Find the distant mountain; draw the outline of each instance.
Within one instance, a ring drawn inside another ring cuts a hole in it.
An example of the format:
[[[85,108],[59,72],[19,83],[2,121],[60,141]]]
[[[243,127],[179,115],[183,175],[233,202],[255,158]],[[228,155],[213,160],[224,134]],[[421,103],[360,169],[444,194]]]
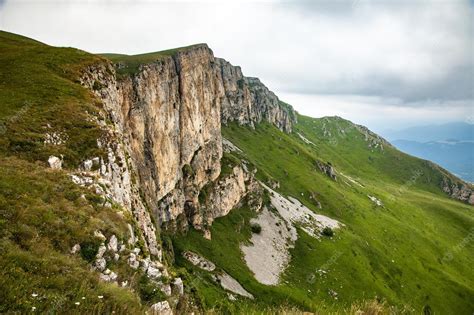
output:
[[[392,141],[401,139],[422,142],[436,141],[449,139],[464,140],[474,140],[474,125],[463,122],[454,122],[449,124],[418,126],[400,130],[388,130],[380,133],[388,140]]]
[[[450,141],[432,141],[423,143],[421,142],[406,140],[397,140],[390,142],[400,150],[415,156],[432,161],[444,167],[461,178],[474,183],[474,141],[467,140],[463,141],[452,140]]]

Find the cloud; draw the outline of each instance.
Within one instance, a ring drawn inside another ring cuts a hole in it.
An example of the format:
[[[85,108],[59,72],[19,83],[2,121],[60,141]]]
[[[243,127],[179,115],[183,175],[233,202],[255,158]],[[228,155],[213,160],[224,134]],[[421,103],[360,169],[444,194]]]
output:
[[[384,108],[393,108],[392,100],[397,99],[396,107],[402,112],[417,108],[425,109],[430,107],[451,117],[451,104],[472,104],[474,63],[473,58],[473,5],[468,1],[369,1],[361,0],[309,1],[198,1],[115,1],[111,0],[26,2],[9,0],[0,5],[0,28],[30,36],[47,43],[62,46],[73,46],[93,52],[141,53],[188,45],[199,42],[207,42],[216,55],[242,67],[245,74],[258,77],[279,95],[306,95],[306,98],[337,97],[347,106],[357,108],[361,102],[350,103],[353,95],[379,99],[377,106]],[[411,110],[412,115],[425,115],[427,112]],[[461,120],[462,111],[454,111]],[[298,110],[301,106],[297,103],[293,103]],[[378,121],[387,120],[382,115]],[[356,110],[347,112],[352,116]]]

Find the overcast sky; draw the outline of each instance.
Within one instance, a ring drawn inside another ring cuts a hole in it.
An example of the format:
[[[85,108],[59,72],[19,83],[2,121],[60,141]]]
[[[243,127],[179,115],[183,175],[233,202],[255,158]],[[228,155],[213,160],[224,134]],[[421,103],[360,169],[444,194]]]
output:
[[[330,115],[338,115],[377,130],[424,124],[474,120],[473,98],[474,82],[474,1],[458,0],[429,1],[425,0],[379,1],[352,0],[344,1],[174,1],[90,0],[34,1],[0,0],[0,29],[19,33],[53,45],[77,47],[92,52],[117,52],[133,54],[160,50],[202,42],[208,43],[215,55],[241,66],[245,75],[258,77],[283,100],[292,104],[300,113],[315,117]]]

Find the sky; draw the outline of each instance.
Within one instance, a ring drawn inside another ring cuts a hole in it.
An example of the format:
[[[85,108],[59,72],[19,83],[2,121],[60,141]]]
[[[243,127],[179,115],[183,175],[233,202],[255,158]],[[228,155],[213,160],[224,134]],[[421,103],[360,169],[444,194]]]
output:
[[[41,1],[0,0],[0,29],[25,35],[55,46],[72,46],[91,52],[112,52],[132,54],[156,51],[198,43],[207,43],[216,55],[242,67],[244,75],[258,77],[283,100],[291,104],[302,114],[314,117],[337,115],[367,126],[376,131],[456,121],[474,122],[474,0],[398,0],[370,1],[366,0],[286,1],[233,1],[223,0],[195,1],[77,0]]]

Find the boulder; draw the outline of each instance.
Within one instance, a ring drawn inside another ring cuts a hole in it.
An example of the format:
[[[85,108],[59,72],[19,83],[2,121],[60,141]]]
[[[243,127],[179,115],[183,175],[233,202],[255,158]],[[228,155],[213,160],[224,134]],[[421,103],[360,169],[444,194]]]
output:
[[[150,309],[152,315],[172,315],[173,313],[169,304],[167,301],[163,301],[153,304]]]
[[[75,254],[79,252],[81,250],[81,246],[79,244],[75,244],[71,249],[70,252],[71,254]]]
[[[101,271],[105,270],[107,264],[105,259],[103,258],[99,258],[95,260],[94,264],[94,268],[99,271]]]
[[[184,293],[184,285],[182,279],[178,277],[179,278],[175,278],[172,283],[172,291],[173,291],[179,295],[185,294]]]
[[[53,169],[59,170],[62,169],[62,160],[59,158],[55,156],[50,156],[48,159],[49,166]]]
[[[118,241],[116,236],[114,235],[112,235],[109,240],[107,247],[110,251],[117,252],[118,248]]]

